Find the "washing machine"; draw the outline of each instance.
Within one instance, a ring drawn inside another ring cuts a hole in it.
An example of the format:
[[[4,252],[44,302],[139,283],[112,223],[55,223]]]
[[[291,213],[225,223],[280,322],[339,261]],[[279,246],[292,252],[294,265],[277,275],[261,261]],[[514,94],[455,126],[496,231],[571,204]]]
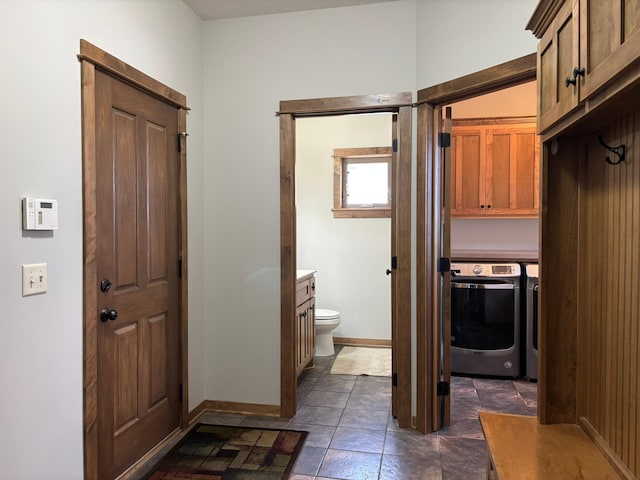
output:
[[[539,281],[539,266],[536,264],[529,264],[525,266],[526,290],[526,372],[526,378],[533,380],[537,380],[538,376],[538,303]]]
[[[520,301],[521,267],[519,263],[468,263],[463,262],[451,264],[451,373],[517,378],[521,376],[520,368],[521,342],[520,337],[521,305]]]

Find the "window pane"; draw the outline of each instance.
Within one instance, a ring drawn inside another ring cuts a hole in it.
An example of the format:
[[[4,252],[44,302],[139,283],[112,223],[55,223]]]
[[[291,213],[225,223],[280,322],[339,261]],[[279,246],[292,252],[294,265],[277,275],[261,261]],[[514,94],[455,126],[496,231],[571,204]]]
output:
[[[377,206],[389,204],[388,177],[388,163],[386,162],[364,163],[347,163],[346,170],[347,177],[346,182],[346,191],[345,206]]]

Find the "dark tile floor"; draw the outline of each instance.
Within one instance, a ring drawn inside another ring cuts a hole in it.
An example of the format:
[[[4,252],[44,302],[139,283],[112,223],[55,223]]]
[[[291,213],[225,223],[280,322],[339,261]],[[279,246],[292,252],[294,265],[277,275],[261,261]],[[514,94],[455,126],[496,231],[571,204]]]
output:
[[[413,431],[399,429],[390,412],[391,398],[390,378],[329,374],[334,357],[314,358],[315,367],[302,373],[298,383],[298,414],[290,421],[269,417],[259,417],[207,412],[197,421],[221,424],[296,429],[310,432],[289,480],[477,480],[484,480],[486,476],[486,456],[485,443],[477,413],[482,410],[529,415],[536,415],[537,384],[522,380],[507,380],[452,377],[451,396],[451,426],[437,433],[425,436]]]

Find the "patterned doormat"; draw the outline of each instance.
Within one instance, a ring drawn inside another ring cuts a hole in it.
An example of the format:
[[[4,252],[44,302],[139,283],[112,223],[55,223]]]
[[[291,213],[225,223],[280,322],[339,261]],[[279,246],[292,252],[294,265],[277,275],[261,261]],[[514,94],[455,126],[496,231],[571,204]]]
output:
[[[197,424],[164,459],[160,461],[159,466],[144,478],[151,480],[179,479],[218,480],[283,480],[288,478],[308,433],[303,431],[282,430]]]

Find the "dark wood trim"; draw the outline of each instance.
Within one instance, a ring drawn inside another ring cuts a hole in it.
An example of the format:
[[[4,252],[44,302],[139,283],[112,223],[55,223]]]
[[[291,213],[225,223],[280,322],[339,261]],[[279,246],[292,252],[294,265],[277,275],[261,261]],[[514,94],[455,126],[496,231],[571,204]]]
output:
[[[141,458],[133,465],[119,476],[118,476],[117,480],[127,480],[140,478],[140,475],[148,469],[148,463],[165,448],[172,444],[176,443],[183,432],[182,428],[177,428],[151,450]]]
[[[531,81],[536,80],[536,69],[537,63],[536,52],[502,64],[501,64],[418,91],[418,103],[429,103],[433,105],[443,105],[482,95]]]
[[[411,222],[410,188],[411,180],[411,93],[284,101],[280,101],[280,181],[281,195],[280,199],[281,265],[281,396],[280,415],[284,418],[292,418],[296,412],[296,378],[294,364],[294,343],[293,320],[295,316],[296,250],[295,187],[295,118],[301,116],[315,116],[378,112],[398,112],[399,124],[398,168],[403,187],[399,193],[401,197],[401,208],[400,228],[403,233],[399,241],[398,250],[403,256],[399,260],[398,278],[402,289],[398,300],[401,304],[400,313],[403,317],[398,319],[400,342],[403,348],[399,354],[398,374],[399,378],[398,405],[401,413],[398,417],[399,425],[404,428],[410,427],[411,417],[411,242],[410,234]]]
[[[98,464],[98,441],[97,420],[98,416],[97,361],[97,331],[98,321],[96,308],[98,292],[96,236],[96,98],[95,75],[96,67],[109,72],[118,78],[134,84],[148,93],[163,99],[172,106],[181,107],[178,111],[178,125],[182,130],[186,124],[186,98],[89,43],[81,39],[79,57],[81,64],[82,119],[83,225],[83,285],[84,317],[83,387],[84,407],[83,417],[84,449],[84,471],[86,480],[95,480],[99,479]],[[181,411],[181,423],[184,427],[188,412],[188,344],[187,339],[188,315],[187,250],[187,209],[186,148],[180,156],[181,167],[179,183],[180,210],[180,251],[183,261],[183,274],[179,284],[181,301],[180,312],[180,339],[181,382],[183,386],[183,405]]]
[[[78,55],[78,60],[89,62],[128,83],[138,87],[150,94],[162,98],[168,103],[181,108],[188,109],[185,95],[165,85],[144,73],[102,50],[84,39],[80,39],[80,52]]]
[[[396,220],[396,253],[398,260],[398,268],[393,273],[396,282],[396,310],[397,314],[396,333],[398,351],[392,352],[395,358],[396,372],[398,379],[396,411],[398,423],[401,428],[411,428],[412,399],[411,384],[412,373],[411,364],[412,339],[411,332],[411,191],[411,161],[412,107],[400,107],[398,114],[398,160],[395,193],[397,203]]]
[[[294,320],[296,316],[296,221],[295,198],[295,121],[292,114],[282,114],[280,118],[280,231],[281,257],[281,406],[280,415],[285,418],[292,418],[296,414],[297,380],[294,355],[295,351],[295,341]]]
[[[515,116],[513,117],[499,117],[465,118],[455,118],[451,121],[453,126],[475,126],[498,125],[536,124],[537,116]]]
[[[188,272],[188,219],[187,196],[187,155],[188,143],[185,137],[179,156],[180,165],[179,174],[179,194],[180,202],[179,209],[180,233],[179,245],[181,265],[180,294],[180,330],[181,358],[182,402],[181,425],[184,429],[187,425],[189,410],[188,353],[188,331],[187,327],[188,311]],[[181,108],[178,113],[178,132],[187,132],[186,118],[187,110]]]
[[[404,106],[411,105],[412,99],[411,93],[406,93],[384,94],[311,99],[293,100],[281,101],[279,115],[286,114],[290,114],[296,116],[324,116],[322,115],[357,113],[390,112],[397,111],[399,107]]]
[[[416,295],[417,321],[417,386],[416,427],[420,432],[429,433],[437,428],[437,410],[435,388],[438,351],[435,345],[434,332],[438,332],[440,328],[436,325],[437,313],[430,307],[434,304],[432,295],[435,291],[434,278],[436,254],[433,250],[433,240],[435,233],[432,227],[434,220],[432,216],[436,213],[430,200],[436,187],[432,176],[434,172],[434,156],[438,147],[435,138],[440,109],[444,105],[536,80],[536,54],[532,53],[514,60],[418,91],[417,188],[417,259],[417,291]],[[449,301],[445,297],[445,304]]]
[[[551,24],[562,6],[565,0],[541,0],[526,26],[526,30],[532,31],[532,32],[539,40]]]
[[[84,409],[83,415],[84,431],[85,480],[94,480],[98,479],[97,378],[97,314],[96,310],[97,300],[96,219],[96,165],[95,110],[96,103],[95,92],[95,67],[91,62],[81,61],[82,87],[82,120],[83,180],[83,202],[84,206],[83,217],[84,256],[83,261],[84,319],[83,383]]]

